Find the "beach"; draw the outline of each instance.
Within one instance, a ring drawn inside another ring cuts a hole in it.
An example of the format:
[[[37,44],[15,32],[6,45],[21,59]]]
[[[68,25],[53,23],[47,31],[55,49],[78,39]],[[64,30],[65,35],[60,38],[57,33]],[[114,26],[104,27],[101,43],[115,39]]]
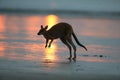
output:
[[[120,37],[119,33],[120,29],[120,19],[116,18],[90,17],[84,17],[73,15],[66,15],[44,14],[29,14],[9,13],[5,14],[1,13],[0,16],[0,80],[68,80],[66,79],[73,80],[120,80],[120,57],[119,59],[120,53]],[[38,36],[37,34],[39,30],[41,25],[45,26],[48,25],[50,29],[52,27],[50,26],[60,22],[66,22],[73,26],[73,29],[79,41],[87,47],[88,51],[85,51],[82,47],[78,46],[74,39],[73,40],[77,48],[77,58],[76,62],[72,61],[70,62],[67,58],[69,57],[69,53],[68,49],[59,39],[54,41],[51,48],[45,48],[45,40],[43,36]]]
[[[74,80],[72,79],[79,80],[81,79],[86,80],[108,80],[106,79],[113,80],[118,80],[120,79],[119,72],[120,69],[119,68],[120,65],[115,63],[108,63],[92,62],[88,62],[80,61],[68,63],[70,62],[66,60],[59,62],[61,61],[55,62],[49,62],[33,61],[24,61],[16,60],[18,61],[12,60],[3,60],[3,63],[1,60],[0,72],[0,79],[3,80],[11,80],[9,79],[16,80],[48,80],[52,79],[57,80],[67,80],[65,79]]]

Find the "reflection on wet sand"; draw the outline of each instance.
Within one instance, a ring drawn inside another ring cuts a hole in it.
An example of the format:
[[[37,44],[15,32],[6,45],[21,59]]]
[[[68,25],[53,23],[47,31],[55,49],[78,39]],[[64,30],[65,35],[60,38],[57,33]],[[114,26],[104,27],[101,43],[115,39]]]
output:
[[[60,47],[59,47],[61,51],[56,51],[58,50],[56,42],[54,41],[51,48],[44,48],[45,44],[45,40],[42,36],[38,36],[36,35],[38,30],[39,30],[41,24],[50,26],[49,27],[49,28],[60,21],[61,21],[59,17],[55,15],[48,15],[44,16],[38,15],[40,16],[33,15],[35,16],[27,15],[29,16],[21,15],[0,15],[0,58],[10,59],[15,60],[27,60],[31,61],[38,60],[43,60],[46,62],[56,62],[54,61],[58,60],[58,55],[57,57],[56,53],[61,53],[59,57],[64,54],[64,51],[61,50],[64,50]],[[110,20],[94,19],[96,20],[90,19],[79,19],[75,20],[74,19],[73,23],[78,23],[78,25],[80,21],[83,25],[82,27],[74,27],[75,31],[79,33],[85,37],[86,36],[88,36],[92,38],[95,37],[98,39],[110,38],[114,40],[114,38],[120,38],[119,32],[120,28],[119,29],[120,21],[118,20]],[[117,45],[112,42],[112,44],[109,45],[103,45],[103,42],[98,43],[100,44],[94,42],[92,43],[88,42],[89,45],[86,46],[89,48],[89,52],[86,52],[87,53],[91,53],[86,57],[83,56],[78,56],[78,59],[81,57],[80,60],[91,62],[105,62],[106,59],[100,58],[98,60],[98,56],[97,58],[89,57],[93,54],[102,54],[102,53],[106,55],[110,54],[110,56],[114,55],[118,55],[119,56],[119,43],[117,43],[118,45],[118,47],[112,46],[110,45],[115,44],[113,45]],[[80,53],[86,53],[84,52],[81,52],[82,50],[77,49],[77,52]],[[65,53],[67,53],[68,52],[66,48],[65,49]],[[90,40],[85,39],[88,41]],[[105,42],[107,42],[106,39]],[[91,39],[90,41],[92,41]],[[60,44],[62,44],[61,42]]]
[[[0,15],[0,40],[5,38],[6,37],[2,34],[5,33],[5,20],[6,16],[4,15]],[[0,57],[4,57],[5,56],[4,52],[5,50],[4,43],[2,42],[0,42]]]
[[[5,20],[6,16],[4,15],[0,15],[0,39],[4,39],[6,37],[2,35],[5,31],[6,30],[5,27]]]
[[[119,25],[120,21],[119,20],[115,20],[103,19],[83,19],[82,22],[83,20],[82,25],[83,23],[84,27],[83,26],[80,32],[80,35],[92,37],[107,38],[120,38],[119,31],[120,30]]]
[[[4,28],[5,22],[5,16],[0,15],[0,33],[3,32],[5,32],[5,26]]]
[[[52,44],[51,48],[46,48],[45,51],[45,62],[49,62],[47,63],[52,62],[57,60],[57,57],[55,53],[56,53],[57,46],[55,45],[57,44]]]
[[[4,57],[5,55],[3,52],[5,51],[4,44],[2,43],[0,43],[0,57]]]
[[[37,38],[40,38],[36,35],[36,31],[37,31],[40,25],[40,21],[42,20],[46,20],[44,21],[46,25],[49,25],[49,28],[53,25],[57,23],[58,19],[58,17],[54,15],[48,15],[43,17],[39,16],[20,16],[10,15],[8,16],[4,15],[0,15],[0,39],[5,39],[1,41],[9,41],[4,43],[6,44],[2,44],[5,42],[1,42],[0,45],[0,57],[4,58],[13,59],[31,60],[35,60],[39,58],[41,58],[36,56],[37,55],[41,55],[42,50],[40,50],[41,46],[43,47],[44,46],[39,43],[37,44],[32,43],[32,41],[36,41]],[[45,56],[42,56],[46,59],[52,61],[57,59],[55,58],[57,58],[55,54],[57,46],[54,41],[54,43],[51,48],[44,49]],[[29,53],[26,53],[24,56],[25,51],[27,51],[27,49]],[[13,42],[9,43],[10,39],[11,41]],[[46,40],[44,39],[43,39],[41,40]],[[23,42],[18,42],[21,41]],[[38,27],[36,27],[37,25]],[[13,39],[14,41],[12,41]],[[25,43],[26,42],[28,43]],[[5,47],[6,46],[8,47]],[[39,54],[36,54],[37,53]]]

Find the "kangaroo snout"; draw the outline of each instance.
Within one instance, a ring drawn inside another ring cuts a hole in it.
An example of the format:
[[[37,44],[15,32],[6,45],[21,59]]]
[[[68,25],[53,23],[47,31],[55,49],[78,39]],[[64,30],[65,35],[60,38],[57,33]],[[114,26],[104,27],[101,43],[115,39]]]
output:
[[[40,35],[40,33],[37,33],[37,35]]]

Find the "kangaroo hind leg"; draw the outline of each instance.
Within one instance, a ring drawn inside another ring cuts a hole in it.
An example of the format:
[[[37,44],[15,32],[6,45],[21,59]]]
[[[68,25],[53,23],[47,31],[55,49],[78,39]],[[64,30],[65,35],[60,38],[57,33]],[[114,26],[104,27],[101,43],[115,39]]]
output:
[[[72,39],[71,35],[67,40],[72,47],[73,47],[74,51],[74,55],[73,59],[75,62],[76,58],[76,47],[72,40]]]
[[[70,52],[70,55],[68,59],[71,60],[72,56],[71,46],[69,44],[64,37],[59,39],[68,47],[68,48]]]

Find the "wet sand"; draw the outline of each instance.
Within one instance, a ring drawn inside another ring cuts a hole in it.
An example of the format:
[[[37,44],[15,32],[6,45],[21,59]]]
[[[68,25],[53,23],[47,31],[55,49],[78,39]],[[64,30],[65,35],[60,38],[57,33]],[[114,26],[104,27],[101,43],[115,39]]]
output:
[[[37,15],[31,14],[33,15],[15,14],[1,14],[0,17],[0,71],[0,80],[68,80],[66,79],[73,80],[120,80],[120,57],[119,59],[120,53],[120,37],[119,33],[120,29],[119,24],[120,26],[120,20],[118,19],[94,18],[81,17],[77,16],[68,16],[46,15]],[[63,44],[62,44],[60,40],[55,40],[52,45],[51,49],[45,48],[47,49],[44,48],[45,44],[45,40],[42,36],[38,36],[37,33],[40,28],[41,23],[43,25],[48,25],[50,26],[59,22],[67,22],[72,25],[75,32],[77,36],[81,43],[85,45],[88,49],[88,51],[86,51],[82,48],[75,44],[77,47],[77,60],[75,63],[74,61],[70,62],[66,59],[69,55],[69,53],[67,47]]]
[[[66,60],[64,61],[50,62],[46,61],[31,61],[9,60],[2,60],[1,58],[0,63],[3,65],[0,65],[0,80],[68,80],[66,79],[73,80],[81,80],[79,79],[86,80],[119,80],[120,78],[120,65],[115,63],[111,63],[87,62],[82,61],[70,62]]]

